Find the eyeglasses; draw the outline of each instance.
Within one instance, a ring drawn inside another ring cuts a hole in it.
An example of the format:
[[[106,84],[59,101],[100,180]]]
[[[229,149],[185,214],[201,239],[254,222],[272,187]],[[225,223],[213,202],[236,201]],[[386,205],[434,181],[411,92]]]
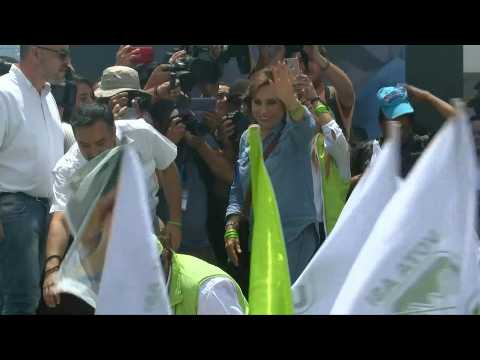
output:
[[[36,47],[45,50],[50,51],[56,53],[59,58],[63,61],[69,58],[70,56],[70,52],[68,49],[64,49],[58,50],[40,46],[34,46]]]

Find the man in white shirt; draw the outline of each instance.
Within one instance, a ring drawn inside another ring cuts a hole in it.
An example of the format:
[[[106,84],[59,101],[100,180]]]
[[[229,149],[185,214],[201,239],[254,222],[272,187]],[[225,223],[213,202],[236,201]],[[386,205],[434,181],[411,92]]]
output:
[[[116,201],[118,174],[119,146],[112,150],[104,152],[81,169],[82,176],[74,175],[73,184],[72,201],[68,206],[73,228],[77,229],[77,237],[68,252],[59,274],[60,280],[58,287],[59,296],[55,300],[57,306],[48,313],[55,314],[66,314],[89,315],[95,312],[100,284],[103,278],[106,251],[110,237],[112,217]],[[165,250],[157,238],[158,251],[163,267],[173,314],[183,315],[244,314],[248,312],[248,305],[238,285],[230,276],[220,269],[206,262],[191,256],[174,253],[167,244]],[[105,194],[97,201],[92,206],[92,198],[100,194]],[[128,276],[129,265],[125,264],[125,280]],[[55,266],[46,273],[56,274]],[[135,147],[135,141],[126,145]],[[135,244],[139,239],[131,238]],[[107,184],[104,179],[109,179]],[[128,291],[128,285],[124,289]]]
[[[57,282],[57,273],[51,270],[59,266],[65,254],[70,232],[65,215],[65,208],[74,191],[69,185],[73,175],[89,161],[106,150],[111,149],[122,142],[126,141],[134,147],[142,162],[149,193],[149,205],[153,219],[157,219],[155,213],[157,202],[156,196],[159,187],[156,175],[156,169],[163,171],[167,170],[177,172],[174,160],[177,154],[176,146],[143,120],[119,120],[114,122],[112,112],[108,105],[90,104],[81,106],[72,116],[71,122],[77,142],[59,161],[53,170],[54,178],[53,190],[54,194],[54,202],[52,206],[53,213],[47,244],[46,276],[44,282],[44,295],[45,303],[50,307],[56,306],[59,301],[58,292],[53,290]],[[168,189],[180,195],[180,181],[177,174],[176,182],[171,183]],[[158,227],[158,221],[153,225]]]
[[[48,209],[52,193],[53,178],[51,171],[58,160],[63,154],[64,138],[61,126],[61,121],[55,101],[50,91],[50,82],[62,80],[69,62],[69,45],[21,45],[20,63],[12,65],[8,74],[0,77],[0,315],[9,314],[35,314],[41,296],[40,285],[44,256]]]

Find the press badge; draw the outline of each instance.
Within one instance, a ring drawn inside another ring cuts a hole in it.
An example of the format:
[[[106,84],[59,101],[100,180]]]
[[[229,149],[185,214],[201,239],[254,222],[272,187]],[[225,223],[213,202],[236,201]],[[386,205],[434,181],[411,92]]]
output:
[[[187,207],[188,199],[189,195],[189,191],[185,189],[183,189],[182,192],[181,201],[181,205],[182,211],[186,211]]]

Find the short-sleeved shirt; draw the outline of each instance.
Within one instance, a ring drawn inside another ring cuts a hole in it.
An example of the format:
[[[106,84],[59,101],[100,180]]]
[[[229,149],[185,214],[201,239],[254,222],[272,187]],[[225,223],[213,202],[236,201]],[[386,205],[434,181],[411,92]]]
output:
[[[156,195],[158,191],[159,187],[158,181],[156,176],[155,169],[163,170],[169,166],[174,160],[177,154],[177,150],[176,145],[162,135],[146,122],[142,119],[134,120],[120,120],[115,122],[117,141],[124,136],[131,140],[131,144],[137,152],[142,163],[147,181],[150,208],[154,214],[157,203]],[[54,180],[53,190],[54,196],[54,201],[50,212],[60,211],[64,211],[72,193],[70,186],[69,180],[75,172],[88,162],[83,156],[76,142],[63,157],[58,162],[53,170]]]

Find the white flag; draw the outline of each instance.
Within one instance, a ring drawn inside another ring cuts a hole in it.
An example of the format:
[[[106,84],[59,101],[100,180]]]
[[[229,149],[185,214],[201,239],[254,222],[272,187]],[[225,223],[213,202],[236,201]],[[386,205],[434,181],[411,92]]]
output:
[[[454,314],[459,312],[457,306],[460,293],[460,283],[462,260],[466,243],[471,238],[474,225],[475,188],[476,180],[474,151],[470,130],[464,113],[458,118],[446,124],[433,140],[412,170],[403,184],[387,205],[379,218],[353,266],[330,314]]]
[[[158,314],[171,314],[166,286],[158,252],[153,235],[152,221],[149,209],[145,181],[138,157],[133,150],[127,149],[122,160],[122,164],[115,206],[113,213],[111,238],[108,245],[100,284],[96,310],[96,314],[125,314],[129,315]]]
[[[372,163],[352,193],[341,214],[333,230],[292,287],[296,314],[328,314],[354,262],[381,212],[397,189],[397,177],[399,173],[399,138],[398,129],[394,129],[392,139],[387,141],[379,155]]]

